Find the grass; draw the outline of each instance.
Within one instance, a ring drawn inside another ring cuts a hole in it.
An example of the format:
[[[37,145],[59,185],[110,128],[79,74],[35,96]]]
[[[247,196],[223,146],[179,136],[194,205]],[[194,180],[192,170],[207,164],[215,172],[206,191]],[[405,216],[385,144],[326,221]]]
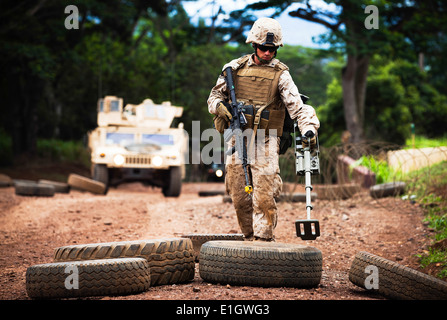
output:
[[[0,128],[0,166],[4,166],[11,165],[13,162],[12,141],[12,140],[9,135],[6,134],[2,128]]]
[[[425,212],[425,216],[424,220],[434,232],[433,240],[434,242],[443,240],[447,238],[447,161],[443,161],[437,164],[405,174],[395,171],[387,165],[386,160],[380,160],[376,157],[369,155],[358,159],[353,166],[361,165],[367,167],[376,174],[376,182],[377,184],[395,181],[404,181],[407,185],[406,191],[409,196],[423,208]],[[430,267],[439,270],[437,276],[440,278],[447,278],[447,249],[431,248],[423,254],[417,256],[420,264],[422,268]],[[428,145],[425,140],[424,144],[418,145]]]
[[[398,171],[396,171],[389,167],[385,160],[380,160],[375,157],[371,155],[367,155],[361,157],[357,160],[351,165],[351,169],[357,166],[363,166],[375,173],[376,177],[376,183],[378,184],[400,180],[402,174]]]
[[[441,138],[433,139],[427,138],[423,136],[415,136],[414,139],[414,147],[413,144],[413,140],[412,138],[406,139],[406,143],[405,144],[404,149],[417,148],[439,147],[443,146],[447,146],[447,135]]]
[[[64,141],[56,139],[39,139],[37,142],[37,155],[42,158],[49,159],[53,161],[76,163],[82,164],[89,167],[90,154],[85,147],[81,141]]]
[[[88,167],[90,166],[90,154],[87,149],[81,141],[65,141],[57,139],[37,139],[37,157],[46,160],[58,162],[78,163]],[[4,167],[13,165],[14,159],[11,137],[0,127],[0,167]]]
[[[434,265],[439,268],[442,269],[438,272],[437,277],[443,279],[447,278],[447,251],[440,249],[436,249],[430,248],[427,254],[423,255],[418,255],[420,265],[422,268],[426,268],[430,266],[430,265]]]
[[[406,181],[408,186],[408,192],[416,196],[416,200],[425,210],[425,220],[428,224],[428,227],[434,230],[434,241],[439,241],[447,238],[447,161],[443,161],[438,164],[409,173],[406,177]],[[447,250],[430,248],[424,255],[417,255],[423,268],[433,264],[440,269],[438,277],[443,278],[447,278]]]

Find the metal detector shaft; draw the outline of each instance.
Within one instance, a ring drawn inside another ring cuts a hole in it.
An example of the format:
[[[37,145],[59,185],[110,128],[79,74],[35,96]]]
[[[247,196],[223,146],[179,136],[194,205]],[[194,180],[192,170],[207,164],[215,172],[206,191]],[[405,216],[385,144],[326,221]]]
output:
[[[304,158],[305,180],[306,203],[307,219],[310,220],[311,218],[311,211],[313,207],[311,203],[311,192],[313,188],[312,189],[311,180],[311,174],[310,153],[310,140],[309,138],[308,145],[304,150]]]

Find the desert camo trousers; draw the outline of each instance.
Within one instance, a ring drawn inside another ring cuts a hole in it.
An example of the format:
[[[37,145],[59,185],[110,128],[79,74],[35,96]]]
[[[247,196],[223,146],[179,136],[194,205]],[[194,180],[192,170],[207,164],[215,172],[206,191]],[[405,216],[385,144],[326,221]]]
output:
[[[245,192],[245,175],[241,162],[235,153],[231,158],[227,156],[225,183],[227,192],[231,197],[237,216],[238,223],[245,238],[259,237],[265,239],[274,239],[274,232],[277,222],[277,207],[275,198],[279,196],[282,190],[283,183],[280,176],[278,147],[279,149],[279,138],[275,136],[271,137],[267,136],[261,142],[257,141],[249,158],[249,165],[248,169],[251,179],[253,188],[253,192],[251,196]]]

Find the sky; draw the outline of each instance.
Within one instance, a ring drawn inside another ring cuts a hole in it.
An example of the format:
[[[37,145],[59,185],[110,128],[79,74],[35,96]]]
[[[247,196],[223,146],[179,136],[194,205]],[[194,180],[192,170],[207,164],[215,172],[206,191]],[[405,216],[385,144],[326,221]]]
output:
[[[281,24],[283,33],[283,40],[285,44],[294,45],[301,45],[306,47],[319,48],[328,48],[330,45],[320,44],[313,41],[314,36],[317,40],[319,35],[326,33],[328,29],[320,24],[306,21],[305,20],[289,16],[288,12],[295,10],[302,4],[294,3],[276,20]],[[211,25],[210,19],[221,6],[223,10],[227,14],[233,10],[242,9],[248,4],[260,1],[258,0],[199,0],[195,1],[186,1],[182,2],[184,8],[191,18],[192,23],[196,23],[199,18],[205,19],[206,25]],[[334,5],[327,5],[323,0],[311,0],[310,3],[314,8],[324,8],[331,11],[337,10]],[[269,16],[274,12],[271,10],[259,11],[258,17]],[[221,19],[225,18],[225,14],[218,17]]]

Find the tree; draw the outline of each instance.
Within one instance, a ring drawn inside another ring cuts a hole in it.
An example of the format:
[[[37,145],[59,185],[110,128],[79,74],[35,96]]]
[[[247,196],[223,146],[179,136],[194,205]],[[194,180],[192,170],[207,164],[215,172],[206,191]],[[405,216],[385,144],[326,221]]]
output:
[[[320,9],[317,11],[307,1],[305,8],[300,8],[289,13],[290,16],[300,18],[326,26],[331,32],[326,39],[336,45],[340,45],[346,56],[346,63],[341,75],[342,80],[344,115],[347,129],[351,134],[351,138],[353,142],[358,142],[364,139],[364,130],[365,102],[367,83],[368,70],[371,56],[375,52],[380,51],[387,39],[386,35],[376,29],[365,29],[365,22],[366,14],[364,14],[366,5],[364,1],[352,0],[341,0],[337,1],[332,1],[340,8],[338,13],[324,11]]]
[[[147,14],[148,7],[161,15],[166,14],[166,0],[149,1],[129,1],[113,0],[77,1],[76,6],[79,10],[79,29],[67,30],[64,26],[64,20],[68,17],[64,9],[73,2],[56,0],[18,1],[5,0],[0,3],[0,54],[2,58],[0,65],[2,75],[0,92],[4,99],[2,106],[2,119],[1,124],[12,138],[13,152],[17,155],[24,153],[35,154],[37,136],[42,127],[39,117],[39,112],[51,114],[56,128],[65,128],[60,124],[68,104],[76,95],[79,99],[71,105],[75,115],[88,116],[81,98],[76,94],[82,81],[67,81],[67,77],[73,77],[79,75],[66,72],[82,68],[84,54],[75,49],[93,34],[100,35],[100,42],[109,39],[122,43],[124,48],[132,48],[134,31],[140,18]],[[70,84],[69,93],[60,85]]]
[[[320,7],[316,8],[307,0],[303,1],[301,6],[296,10],[289,12],[290,16],[321,24],[330,30],[321,40],[331,42],[333,50],[342,51],[346,57],[345,65],[341,73],[342,82],[344,115],[347,128],[351,135],[353,143],[364,139],[365,102],[368,72],[371,58],[375,53],[384,54],[407,54],[408,58],[417,62],[422,51],[433,45],[433,37],[439,33],[440,21],[446,18],[445,5],[440,1],[414,1],[394,0],[390,1],[378,0],[374,1],[352,0],[334,0],[324,1],[328,4],[335,4],[336,10],[328,10]],[[249,6],[254,9],[264,9],[274,7],[282,10],[294,2],[289,0],[271,0],[264,2],[259,2]],[[378,19],[374,24],[374,19]]]

